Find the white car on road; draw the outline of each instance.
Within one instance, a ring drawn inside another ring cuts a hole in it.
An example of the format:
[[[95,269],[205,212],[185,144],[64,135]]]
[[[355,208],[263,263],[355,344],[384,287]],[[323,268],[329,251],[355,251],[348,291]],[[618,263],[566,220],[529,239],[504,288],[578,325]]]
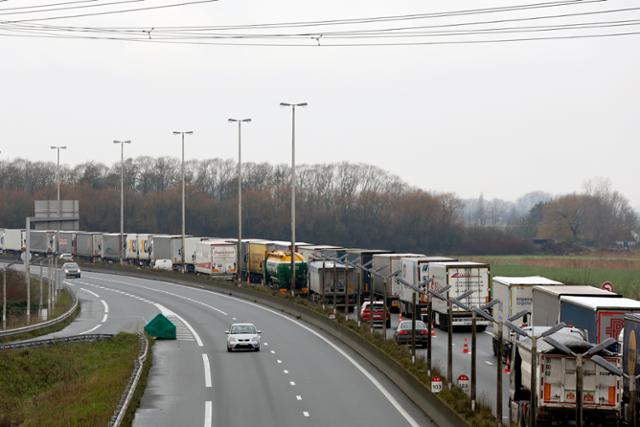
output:
[[[232,350],[243,349],[256,351],[260,351],[260,337],[261,331],[257,330],[254,324],[250,323],[233,323],[228,331],[224,331],[227,335],[227,351],[231,352]]]

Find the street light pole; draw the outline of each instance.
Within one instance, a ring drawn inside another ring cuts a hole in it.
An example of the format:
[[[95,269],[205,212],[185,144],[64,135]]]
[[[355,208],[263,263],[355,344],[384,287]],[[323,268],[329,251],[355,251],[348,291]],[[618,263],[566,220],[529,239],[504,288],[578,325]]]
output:
[[[123,141],[114,140],[113,143],[121,145],[121,193],[120,220],[120,264],[123,264],[125,256],[124,253],[125,244],[124,239],[124,144],[129,144],[132,142],[129,140],[121,140]]]
[[[57,191],[57,209],[58,217],[62,216],[61,210],[60,193],[60,170],[59,172],[60,164],[60,150],[66,150],[68,146],[50,146],[51,149],[55,149],[57,152],[57,165],[56,169]],[[58,226],[56,230],[55,243],[55,247],[53,251],[54,257],[54,267],[57,273],[57,259],[56,255],[59,236],[60,223],[58,221]],[[58,276],[56,272],[55,288],[56,287],[55,291],[57,292],[58,284]],[[27,311],[30,316],[30,306]],[[28,295],[30,292],[30,287],[28,290]],[[29,280],[29,277],[26,278]]]
[[[186,270],[185,257],[185,184],[184,161],[184,139],[185,135],[193,135],[193,131],[173,131],[173,135],[181,135],[182,147],[181,167],[182,185],[182,246],[181,250],[182,266],[182,271],[184,274]]]
[[[251,118],[239,119],[229,118],[227,121],[238,124],[238,171],[237,169],[238,181],[238,232],[237,255],[237,266],[236,264],[238,286],[240,286],[242,282],[242,258],[241,253],[242,245],[241,241],[242,237],[242,171],[241,148],[241,138],[242,122],[247,123],[251,122]]]
[[[289,103],[281,102],[279,106],[286,107],[291,107],[292,113],[292,151],[291,174],[291,267],[290,265],[291,273],[290,288],[293,296],[295,289],[295,254],[296,250],[295,243],[296,242],[295,235],[295,182],[296,178],[295,171],[295,115],[296,107],[305,107],[309,104],[305,103]],[[335,289],[334,291],[334,300],[335,298]]]
[[[60,150],[66,150],[68,146],[50,146],[50,148],[57,151],[57,163],[56,172],[57,190],[57,194],[58,208],[59,210],[60,196],[60,174],[59,170],[60,166]]]

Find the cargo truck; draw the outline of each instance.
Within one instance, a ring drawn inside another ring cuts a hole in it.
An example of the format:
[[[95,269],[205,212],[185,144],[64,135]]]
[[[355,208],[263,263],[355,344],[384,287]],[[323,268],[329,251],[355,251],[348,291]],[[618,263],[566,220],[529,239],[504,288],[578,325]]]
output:
[[[462,302],[470,306],[479,306],[487,303],[490,299],[490,268],[489,264],[473,262],[460,261],[456,262],[444,262],[428,263],[425,274],[429,281],[430,289],[437,290],[450,286],[451,288],[444,294],[445,298],[456,298],[468,291],[475,291]],[[437,298],[432,298],[432,306],[435,324],[442,329],[447,329],[450,321],[453,327],[462,326],[470,326],[472,322],[472,313],[453,304],[452,309],[452,319],[448,317],[447,302]],[[485,328],[489,323],[486,319],[478,318],[476,324],[479,329]]]
[[[75,255],[84,259],[91,261],[100,256],[100,248],[101,244],[99,244],[96,238],[99,235],[101,243],[101,233],[95,233],[78,231],[76,234],[76,253]]]
[[[102,259],[108,261],[119,260],[122,254],[121,253],[122,244],[121,243],[121,237],[120,233],[102,233],[101,255]]]
[[[537,339],[535,363],[537,380],[536,389],[536,418],[538,425],[555,425],[559,426],[574,425],[576,413],[576,358],[554,348],[542,339]],[[601,426],[617,426],[621,404],[621,382],[619,378],[597,365],[586,357],[583,361],[583,419],[588,421],[588,425]],[[531,370],[532,366],[531,339],[524,337],[517,337],[513,352],[512,370],[510,375],[509,402],[510,418],[514,424],[524,427],[529,425],[527,421],[531,392]],[[577,328],[564,328],[550,336],[579,355],[585,352],[591,347],[584,340],[584,336]],[[619,368],[621,361],[620,356],[603,350],[600,355]],[[535,334],[540,335],[548,327],[534,327]],[[526,332],[531,332],[531,328],[525,328]]]
[[[246,262],[244,263],[245,267],[245,279],[248,274],[250,282],[255,283],[259,283],[263,281],[264,277],[264,270],[267,254],[273,250],[272,242],[268,240],[258,239],[248,240],[246,244]]]
[[[525,310],[532,312],[533,289],[538,286],[561,286],[563,283],[539,276],[519,277],[511,277],[497,276],[492,279],[492,289],[491,287],[492,298],[501,301],[492,308],[493,317],[502,323],[515,314]],[[510,330],[503,324],[503,357],[511,352]],[[491,330],[493,354],[497,356],[499,351],[498,330],[498,325],[492,322]],[[529,327],[531,320],[530,315],[525,315],[524,318],[518,321]]]
[[[532,322],[533,326],[552,326],[556,324],[560,321],[560,298],[563,296],[585,296],[616,298],[621,298],[621,295],[588,285],[565,285],[561,286],[537,286],[533,288],[532,293],[533,297],[532,310]]]
[[[387,301],[387,305],[390,311],[396,313],[400,311],[399,297],[400,293],[401,285],[396,276],[386,280],[386,293],[385,290],[385,278],[387,278],[396,271],[401,271],[402,258],[416,258],[425,257],[425,254],[418,254],[406,253],[402,254],[390,253],[385,254],[374,254],[373,257],[372,269],[378,273],[373,276],[373,287],[375,295],[386,295]]]
[[[299,253],[302,255],[306,262],[310,262],[316,260],[320,260],[322,257],[339,258],[343,257],[345,253],[345,248],[339,246],[327,245],[307,245],[299,247]]]
[[[162,259],[167,259],[171,261],[174,268],[182,264],[182,235],[153,235],[152,239],[151,260],[154,261]]]
[[[291,252],[278,251],[274,251],[268,253],[264,263],[264,276],[266,285],[272,287],[282,290],[291,290]],[[302,255],[298,253],[294,253],[295,271],[295,289],[303,293],[307,291],[307,265]]]
[[[227,278],[231,279],[236,275],[237,261],[237,248],[236,244],[227,242],[223,240],[205,240],[198,242],[196,252],[195,271],[198,273]]]
[[[195,272],[196,259],[196,255],[198,244],[203,241],[209,240],[209,237],[189,237],[185,239],[185,261],[187,268],[187,272]]]
[[[26,247],[26,243],[25,230],[17,229],[4,229],[4,237],[3,250],[7,252],[16,254],[22,252]]]
[[[425,284],[430,281],[429,268],[430,264],[440,262],[456,261],[455,259],[446,257],[436,256],[422,257],[417,258],[413,257],[405,258],[401,258],[401,272],[399,276],[406,282],[410,283],[414,287],[422,289],[422,292],[416,296],[417,305],[416,311],[421,319],[427,321],[427,306],[428,300],[426,294],[427,285]],[[403,315],[410,318],[413,314],[412,299],[415,292],[414,289],[403,284],[399,289],[399,300],[400,310]]]
[[[128,233],[124,235],[125,239],[125,260],[130,263],[137,264],[138,255],[137,234],[133,233]]]
[[[640,353],[638,345],[640,342],[640,313],[627,313],[624,317],[624,331],[623,335],[622,368],[624,373],[632,377],[637,376],[640,372]],[[622,384],[624,384],[622,402],[624,419],[629,425],[632,420],[631,406],[630,403],[629,380],[625,379]],[[636,419],[640,419],[640,393],[636,392]],[[636,391],[639,390],[640,378],[636,382]]]
[[[355,269],[344,264],[331,261],[313,261],[308,263],[309,275],[309,289],[315,299],[320,299],[329,304],[333,303],[335,297],[335,304],[344,305],[345,301],[345,273],[346,271],[347,296],[349,304],[353,307],[356,301],[356,297],[358,276]]]
[[[46,230],[30,230],[30,251],[34,253],[48,254],[52,254],[56,252],[56,231]]]
[[[371,269],[374,255],[391,253],[394,251],[382,250],[358,249],[350,248],[345,250],[347,261],[354,264],[363,266],[367,265],[369,269]],[[360,288],[362,293],[368,295],[371,293],[373,282],[373,278],[370,272],[360,270],[359,278]],[[384,295],[381,292],[379,296]]]
[[[624,298],[588,297],[564,296],[560,298],[560,321],[584,331],[588,341],[597,344],[609,338],[617,340],[624,326],[624,317],[625,313],[640,311],[640,301]],[[616,343],[613,350],[617,350],[618,345]]]
[[[77,232],[73,231],[60,231],[58,234],[58,253],[67,253],[77,257]]]
[[[152,236],[151,234],[137,234],[137,255],[138,263],[142,265],[149,265],[151,260]]]

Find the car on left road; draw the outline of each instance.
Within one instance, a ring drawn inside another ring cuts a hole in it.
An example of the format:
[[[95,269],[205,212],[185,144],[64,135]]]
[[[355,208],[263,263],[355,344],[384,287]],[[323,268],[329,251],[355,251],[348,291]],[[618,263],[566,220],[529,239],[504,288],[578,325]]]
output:
[[[60,261],[69,262],[74,262],[73,255],[69,253],[63,253],[59,255],[59,256]]]
[[[241,349],[256,351],[260,351],[261,343],[260,337],[261,331],[258,330],[253,323],[233,323],[229,330],[225,331],[227,338],[227,351],[230,352]]]
[[[65,276],[65,278],[72,278],[70,277],[80,278],[81,276],[81,272],[80,268],[78,264],[74,262],[68,262],[63,264],[62,268],[64,272]]]

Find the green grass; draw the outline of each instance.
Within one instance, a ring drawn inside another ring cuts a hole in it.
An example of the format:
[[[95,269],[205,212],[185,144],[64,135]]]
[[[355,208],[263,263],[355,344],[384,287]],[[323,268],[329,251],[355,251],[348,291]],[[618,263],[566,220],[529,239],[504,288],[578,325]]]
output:
[[[0,352],[0,426],[86,426],[107,425],[110,418],[124,390],[132,371],[134,359],[138,356],[139,344],[137,335],[120,333],[111,340],[89,343],[78,343],[62,344],[46,347],[16,350]]]

